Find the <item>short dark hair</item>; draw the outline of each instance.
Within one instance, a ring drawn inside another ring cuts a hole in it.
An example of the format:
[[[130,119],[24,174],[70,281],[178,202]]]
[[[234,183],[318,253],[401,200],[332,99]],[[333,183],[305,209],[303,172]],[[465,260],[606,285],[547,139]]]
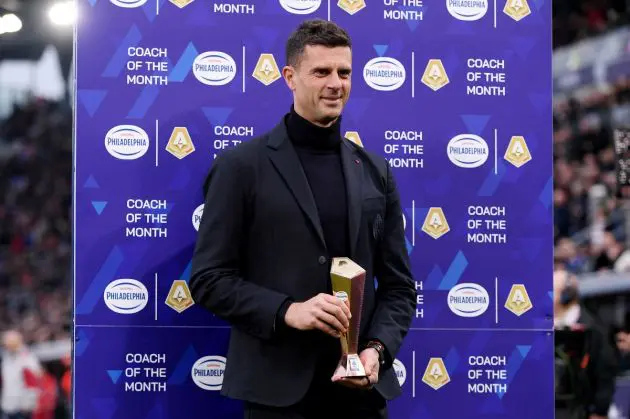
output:
[[[307,20],[300,24],[287,40],[285,53],[286,64],[293,66],[297,66],[306,46],[309,45],[313,46],[318,45],[329,47],[352,47],[352,43],[350,37],[346,31],[335,23],[321,19]]]

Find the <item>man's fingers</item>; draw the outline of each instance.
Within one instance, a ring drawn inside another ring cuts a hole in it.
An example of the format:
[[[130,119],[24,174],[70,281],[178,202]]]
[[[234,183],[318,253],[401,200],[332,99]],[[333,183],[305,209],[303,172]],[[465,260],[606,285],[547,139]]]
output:
[[[346,329],[338,319],[334,316],[324,311],[318,311],[315,316],[321,321],[325,323],[340,333],[345,333]]]
[[[344,329],[347,329],[349,326],[349,320],[342,310],[337,305],[331,304],[324,304],[321,310],[333,316],[343,325]]]
[[[315,328],[316,328],[336,338],[339,338],[340,336],[339,332],[334,329],[328,324],[318,319],[316,319],[314,324]]]
[[[351,377],[347,378],[343,378],[338,381],[339,383],[348,387],[362,389],[367,389],[371,388],[373,384],[368,377]]]
[[[332,381],[336,381],[341,384],[348,387],[357,388],[362,387],[365,383],[365,379],[361,378],[349,377],[339,377],[337,378]]]
[[[367,376],[369,376],[373,374],[374,366],[372,363],[368,362],[369,363],[364,363],[364,369]]]
[[[328,294],[322,294],[323,297],[326,302],[333,304],[343,311],[348,319],[352,317],[350,310],[348,301],[343,301],[338,298],[338,297]]]
[[[371,385],[373,385],[377,383],[378,381],[378,375],[375,373],[371,373],[368,378]]]
[[[362,353],[360,357],[361,357],[361,362],[363,363],[365,371],[367,376],[378,373],[378,361],[376,360],[372,357],[367,357],[366,353]]]
[[[341,301],[341,300],[339,301],[343,304],[340,305],[341,309],[345,312],[346,316],[350,319],[352,317],[349,304],[349,300]]]

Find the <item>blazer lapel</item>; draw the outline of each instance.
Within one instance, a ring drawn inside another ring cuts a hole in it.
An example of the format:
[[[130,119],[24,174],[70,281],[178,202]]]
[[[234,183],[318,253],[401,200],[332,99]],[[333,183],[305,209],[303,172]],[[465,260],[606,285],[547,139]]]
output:
[[[311,223],[323,245],[325,246],[325,241],[314,198],[296,152],[289,140],[283,120],[271,131],[268,143],[269,152],[269,156],[273,165],[282,177],[303,211]]]
[[[348,216],[350,249],[351,253],[350,257],[354,257],[356,251],[356,247],[361,219],[362,197],[362,163],[355,151],[344,139],[341,146],[341,155],[344,174],[346,181],[346,186],[348,201]]]

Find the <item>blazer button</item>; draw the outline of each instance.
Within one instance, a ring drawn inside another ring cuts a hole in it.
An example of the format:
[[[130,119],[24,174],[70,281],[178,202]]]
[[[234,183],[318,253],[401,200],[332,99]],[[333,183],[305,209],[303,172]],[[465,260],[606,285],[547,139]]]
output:
[[[320,256],[318,260],[321,265],[322,263],[322,265],[326,263],[326,257],[322,256]]]

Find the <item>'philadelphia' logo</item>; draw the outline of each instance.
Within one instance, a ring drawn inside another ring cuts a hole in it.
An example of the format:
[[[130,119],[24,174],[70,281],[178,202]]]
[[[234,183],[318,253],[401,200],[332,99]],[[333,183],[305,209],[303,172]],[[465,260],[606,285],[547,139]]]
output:
[[[236,75],[236,64],[233,58],[229,55],[223,52],[217,51],[208,51],[197,56],[193,63],[193,72],[195,76],[201,83],[212,86],[226,85],[232,81]]]
[[[405,383],[407,374],[406,369],[406,368],[400,360],[396,359],[393,362],[393,367],[398,380],[400,386],[401,386]]]
[[[475,168],[481,166],[487,161],[489,153],[489,147],[485,140],[479,136],[471,134],[462,134],[451,139],[447,146],[447,153],[451,162],[457,166],[464,168]]]
[[[113,4],[119,7],[126,8],[136,8],[141,6],[145,4],[148,0],[110,0],[112,4]]]
[[[140,127],[132,125],[119,125],[109,130],[105,137],[105,146],[109,154],[118,159],[125,160],[134,160],[143,156],[149,150],[149,138],[147,133]]]
[[[279,0],[280,4],[284,10],[293,14],[303,15],[310,14],[318,10],[321,4],[321,0]]]
[[[103,295],[105,303],[110,310],[120,314],[134,314],[144,309],[148,301],[148,289],[140,282],[133,279],[119,279],[110,283],[106,288]]]
[[[387,57],[378,57],[370,60],[364,65],[363,74],[364,79],[369,86],[376,90],[383,91],[392,91],[397,89],[402,86],[406,78],[406,71],[401,62],[393,58]]]
[[[448,305],[453,313],[461,317],[477,317],[483,314],[489,306],[489,296],[487,291],[480,285],[472,283],[463,283],[457,285],[450,290],[448,296]]]
[[[486,15],[488,8],[488,0],[446,0],[447,8],[451,15],[456,18],[463,21],[473,21],[481,19]]]
[[[200,226],[201,221],[205,205],[206,204],[200,204],[194,211],[192,217],[192,223],[194,228],[198,231]]]
[[[191,376],[195,384],[202,389],[212,391],[219,391],[222,387],[224,373],[226,365],[226,358],[222,356],[206,356],[196,361],[191,370]]]

